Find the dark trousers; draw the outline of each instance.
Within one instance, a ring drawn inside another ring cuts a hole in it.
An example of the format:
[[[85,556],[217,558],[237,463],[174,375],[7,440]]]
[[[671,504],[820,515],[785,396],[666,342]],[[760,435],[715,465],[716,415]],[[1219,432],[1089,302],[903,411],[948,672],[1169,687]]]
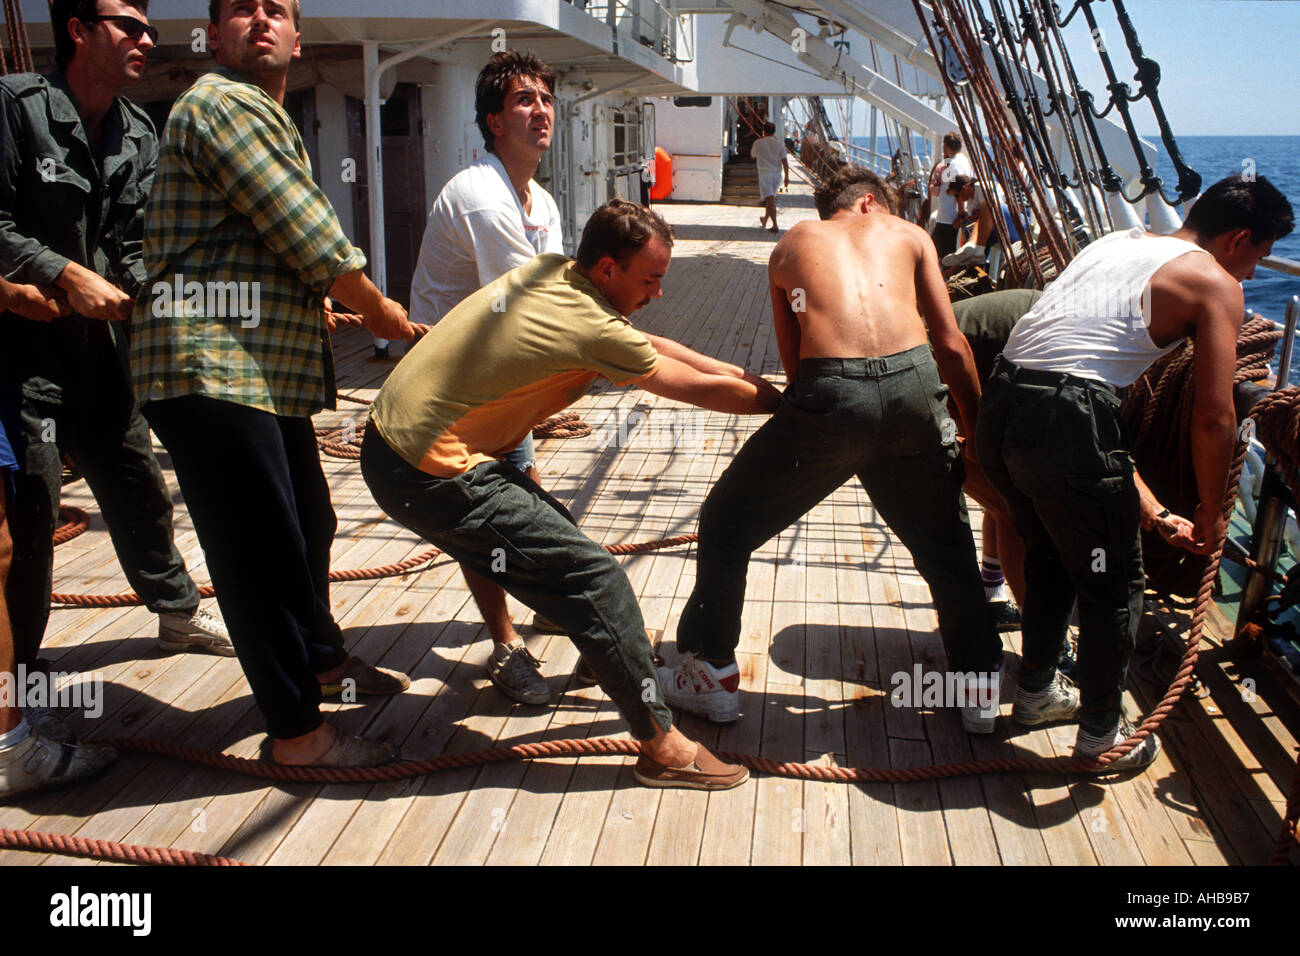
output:
[[[207,560],[208,569],[235,650],[272,738],[290,738],[306,734],[321,725],[318,675],[346,661],[341,631],[331,615],[328,578],[330,550],[337,523],[309,417],[281,417],[245,406],[199,395],[148,403],[143,410],[172,459],[178,481]]]
[[[950,223],[936,223],[932,236],[940,261],[945,256],[956,251],[958,235],[957,229]]]
[[[1030,692],[1044,689],[1053,678],[1077,597],[1080,624],[1077,668],[1073,676],[1081,689],[1081,727],[1096,735],[1113,728],[1121,715],[1123,686],[1138,627],[1145,584],[1139,538],[1139,502],[1126,435],[1118,413],[1121,401],[1108,387],[1071,376],[1020,369],[1001,357],[984,391],[979,413],[978,448],[985,474],[1006,501],[1015,526],[1025,543],[1026,598],[1022,610],[1023,658],[1019,685]]]
[[[671,726],[671,713],[664,702],[653,667],[653,653],[634,592],[620,564],[600,546],[582,534],[567,509],[515,467],[501,461],[480,464],[455,478],[440,478],[421,471],[400,458],[372,424],[366,429],[361,456],[362,474],[377,503],[389,516],[437,546],[465,567],[502,586],[510,594],[564,629],[638,739],[646,740]]]
[[[915,566],[930,588],[951,668],[963,671],[996,671],[1001,659],[1001,646],[988,611],[962,492],[964,470],[945,400],[947,394],[927,345],[879,359],[803,359],[778,411],[747,442],[711,490],[700,515],[696,584],[678,625],[677,648],[713,660],[731,660],[738,643],[748,564],[754,549],[790,525],[852,477],[858,477],[876,509],[911,553]]]
[[[95,497],[126,578],[152,612],[193,614],[200,602],[198,591],[173,543],[172,502],[153,450],[148,426],[125,390],[116,390],[110,395],[85,395],[63,402],[44,401],[23,395],[5,423],[18,461],[10,520],[15,555],[5,593],[12,621],[17,662],[31,666],[36,660],[49,617],[53,562],[52,534],[56,528],[61,489],[62,453],[71,454]]]

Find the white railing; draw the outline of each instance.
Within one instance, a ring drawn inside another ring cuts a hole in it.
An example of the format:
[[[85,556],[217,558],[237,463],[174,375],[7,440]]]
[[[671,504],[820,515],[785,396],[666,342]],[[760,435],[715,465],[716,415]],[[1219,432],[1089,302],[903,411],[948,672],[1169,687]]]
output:
[[[694,55],[682,56],[679,34],[685,34],[677,15],[662,0],[569,0],[576,6],[596,19],[606,23],[619,35],[653,50],[671,63],[689,62]]]

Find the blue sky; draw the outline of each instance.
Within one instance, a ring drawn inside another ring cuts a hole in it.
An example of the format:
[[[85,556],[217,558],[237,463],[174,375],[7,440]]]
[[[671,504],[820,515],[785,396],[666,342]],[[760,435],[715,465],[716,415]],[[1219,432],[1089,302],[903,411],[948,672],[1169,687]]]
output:
[[[1300,3],[1283,0],[1126,0],[1125,4],[1145,53],[1161,66],[1160,98],[1176,135],[1300,135]],[[1106,95],[1104,74],[1098,57],[1091,46],[1083,18],[1079,13],[1064,32],[1080,80],[1101,100]],[[1134,66],[1110,2],[1094,2],[1093,7],[1119,78],[1133,85]],[[1134,105],[1135,120],[1141,134],[1155,134],[1158,128],[1144,100]],[[1074,0],[1059,0],[1064,12]]]

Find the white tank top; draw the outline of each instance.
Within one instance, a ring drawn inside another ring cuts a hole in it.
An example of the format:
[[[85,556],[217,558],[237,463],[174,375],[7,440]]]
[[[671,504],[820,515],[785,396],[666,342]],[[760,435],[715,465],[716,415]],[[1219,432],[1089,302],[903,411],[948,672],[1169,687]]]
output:
[[[1132,384],[1155,360],[1183,344],[1180,339],[1160,349],[1151,339],[1147,323],[1150,312],[1149,284],[1152,276],[1166,263],[1188,252],[1208,253],[1192,242],[1171,237],[1148,236],[1141,227],[1112,233],[1084,248],[1015,327],[1003,352],[1006,358],[1023,368],[1064,373],[1123,387]]]

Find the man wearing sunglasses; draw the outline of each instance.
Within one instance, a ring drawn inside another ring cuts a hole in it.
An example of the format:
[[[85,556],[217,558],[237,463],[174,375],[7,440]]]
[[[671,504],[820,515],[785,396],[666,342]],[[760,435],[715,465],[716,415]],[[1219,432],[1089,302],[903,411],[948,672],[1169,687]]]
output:
[[[15,557],[7,586],[19,663],[34,667],[49,615],[53,557],[51,537],[56,523],[64,452],[76,461],[93,492],[130,585],[160,617],[159,640],[165,648],[234,654],[223,623],[199,609],[200,597],[173,542],[172,502],[129,383],[127,320],[145,277],[142,260],[143,210],[157,164],[158,140],[148,116],[118,93],[138,82],[158,33],[147,23],[146,0],[54,0],[51,7],[58,67],[47,76],[20,74],[0,79],[0,276],[14,283],[27,307],[0,312],[0,406],[10,409],[4,422],[19,462],[11,523]]]

